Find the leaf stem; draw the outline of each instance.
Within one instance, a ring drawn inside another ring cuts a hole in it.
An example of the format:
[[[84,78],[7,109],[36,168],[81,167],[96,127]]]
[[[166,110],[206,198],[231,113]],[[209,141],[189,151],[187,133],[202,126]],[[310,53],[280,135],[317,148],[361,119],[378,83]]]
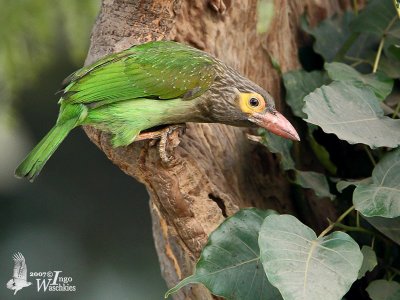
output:
[[[397,275],[399,275],[400,277],[400,270],[397,269],[393,267],[390,266],[387,268]]]
[[[347,55],[346,55],[343,57],[347,60],[353,61],[353,64],[351,65],[356,64],[361,64],[363,63],[368,64],[372,66],[372,63],[370,61],[356,57],[351,56]]]
[[[342,60],[345,56],[345,55],[351,47],[355,41],[359,36],[360,33],[356,32],[353,32],[347,39],[337,53],[334,58],[334,61],[338,61]]]
[[[387,33],[391,28],[397,20],[397,16],[393,18],[385,29],[381,38],[378,50],[373,67],[373,69],[372,73],[376,73],[382,53],[383,48]]]
[[[360,232],[364,233],[375,236],[374,232],[368,230],[362,227],[354,226],[350,226],[340,223],[336,223],[335,226],[336,227],[343,229],[346,231]]]
[[[388,281],[393,281],[396,276],[400,276],[400,271],[397,269],[393,267],[389,267],[391,266],[387,267],[387,273]]]
[[[357,210],[356,213],[356,225],[357,227],[361,227],[360,224],[360,214]]]
[[[376,73],[376,72],[378,68],[379,62],[381,57],[382,51],[384,44],[385,40],[385,36],[384,35],[381,39],[378,50],[377,55],[376,55],[373,67],[373,69],[372,73]]]
[[[357,0],[353,0],[353,4],[354,10],[356,17],[358,14],[358,1]]]
[[[346,210],[343,214],[339,216],[337,220],[329,225],[326,229],[322,231],[318,237],[318,238],[322,238],[324,236],[329,232],[336,226],[341,223],[341,221],[355,209],[355,207],[354,205],[352,206]],[[343,225],[342,223],[341,225]]]
[[[394,112],[392,116],[392,118],[398,117],[398,115],[400,111],[400,101],[399,99],[399,103],[398,103]]]
[[[370,160],[374,167],[375,167],[377,163],[376,162],[368,146],[364,145],[364,148]]]

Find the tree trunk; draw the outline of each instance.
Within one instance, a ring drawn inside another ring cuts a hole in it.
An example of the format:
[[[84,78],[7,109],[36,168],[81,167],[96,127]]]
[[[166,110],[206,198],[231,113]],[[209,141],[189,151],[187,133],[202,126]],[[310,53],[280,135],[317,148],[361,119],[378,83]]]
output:
[[[154,142],[136,142],[129,146],[113,149],[108,142],[108,135],[89,127],[84,128],[89,137],[121,170],[145,184],[150,196],[150,203],[153,222],[153,233],[163,276],[170,287],[193,272],[196,262],[209,234],[226,218],[241,208],[250,206],[275,209],[280,212],[300,215],[306,223],[318,230],[325,225],[326,217],[334,218],[335,212],[330,201],[326,199],[318,199],[308,190],[303,196],[306,209],[296,209],[292,190],[275,157],[262,146],[248,140],[245,134],[250,130],[215,124],[188,124],[186,132],[173,152],[174,158],[170,164],[163,163]],[[297,50],[302,38],[299,27],[300,18],[305,12],[312,25],[324,18],[347,7],[350,1],[330,0],[275,0],[272,20],[258,20],[262,23],[270,21],[267,33],[257,33],[257,0],[103,0],[101,10],[92,33],[90,49],[86,63],[90,63],[108,53],[121,51],[133,45],[152,40],[173,40],[193,45],[216,56],[262,86],[274,96],[278,110],[288,112],[281,98],[282,90],[279,73],[271,66],[271,57],[278,61],[282,72],[300,67]],[[175,299],[212,299],[211,295],[203,286],[194,286],[183,290],[175,295]]]

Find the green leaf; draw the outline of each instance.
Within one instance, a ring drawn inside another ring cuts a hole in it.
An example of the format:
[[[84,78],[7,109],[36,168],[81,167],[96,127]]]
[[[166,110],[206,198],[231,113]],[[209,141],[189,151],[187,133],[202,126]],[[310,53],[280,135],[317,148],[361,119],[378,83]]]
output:
[[[353,20],[354,16],[351,12],[347,12],[341,15],[334,15],[332,18],[323,20],[317,27],[311,28],[303,21],[302,24],[302,29],[313,36],[315,39],[314,48],[313,46],[315,52],[320,54],[324,59],[325,61],[329,62],[333,60],[340,49],[350,36],[349,25],[352,20]]]
[[[397,282],[393,281],[379,280],[375,280],[370,283],[366,290],[368,294],[372,300],[399,300],[400,298],[400,284]]]
[[[385,116],[374,93],[368,89],[359,88],[347,83],[339,81],[317,89],[312,93],[305,97],[305,106],[303,110],[308,116],[307,122],[320,126],[325,132],[336,134],[340,139],[345,140],[352,144],[361,143],[368,145],[372,148],[379,147],[390,147],[394,148],[400,145],[400,120],[394,120]]]
[[[271,283],[279,289],[285,300],[335,300],[342,299],[343,295],[349,290],[352,284],[356,279],[363,260],[363,256],[356,242],[348,234],[341,232],[335,232],[319,239],[314,232],[291,215],[271,215],[264,220],[260,233],[259,242],[261,253],[261,260],[268,278]]]
[[[391,78],[400,78],[400,61],[393,59],[392,58],[385,55],[382,55],[382,56],[379,63],[378,70],[385,73],[385,74]],[[371,62],[373,61],[372,59]]]
[[[357,186],[361,184],[368,184],[372,182],[372,178],[370,177],[367,178],[359,180],[344,180],[337,182],[336,187],[337,189],[340,193],[345,189],[350,186]]]
[[[291,140],[285,139],[269,132],[269,131],[260,128],[258,132],[262,138],[262,144],[266,146],[271,153],[279,154],[280,158],[280,164],[283,170],[288,171],[286,170],[291,170],[295,169],[295,164],[292,158],[290,153],[293,143]]]
[[[388,218],[392,218],[400,216],[400,148],[387,154],[381,159],[372,172],[372,183],[357,186],[353,194],[353,202],[357,211],[367,217],[380,216]]]
[[[269,300],[282,299],[278,290],[269,283],[261,265],[259,254],[260,250],[258,244],[258,236],[261,225],[264,219],[275,212],[270,210],[266,211],[251,208],[249,209],[244,209],[224,221],[210,236],[208,241],[202,252],[194,274],[186,278],[166,293],[165,297],[167,297],[189,283],[202,283],[215,295],[224,297],[228,299],[249,300],[264,299]]]
[[[295,179],[294,183],[298,184],[304,188],[309,188],[313,190],[318,197],[329,197],[332,201],[336,197],[330,193],[329,185],[327,181],[326,176],[320,173],[309,171],[305,171],[295,170]]]
[[[372,33],[376,35],[383,36],[390,23],[395,19],[396,23],[392,28],[394,29],[397,28],[397,24],[399,23],[395,8],[393,4],[392,0],[373,0],[375,1],[370,1],[366,8],[362,10],[360,14],[351,23],[350,27],[352,31],[357,32],[368,32]],[[388,32],[389,35],[397,36],[397,32],[395,29],[393,34]]]
[[[293,114],[301,118],[306,118],[306,116],[302,110],[304,105],[304,97],[317,88],[329,82],[329,78],[327,77],[326,72],[318,71],[307,72],[303,70],[297,70],[288,72],[283,75],[283,81],[286,91],[286,100],[287,104],[291,107]]]
[[[365,246],[362,246],[361,251],[363,255],[363,262],[358,274],[358,279],[364,277],[366,273],[372,271],[377,265],[378,264],[377,259],[375,252],[371,247],[367,246],[363,245]]]
[[[383,100],[391,93],[393,86],[393,80],[387,77],[381,73],[373,74],[369,74],[365,75],[360,73],[352,67],[342,63],[333,62],[335,63],[326,63],[324,67],[328,74],[331,79],[337,81],[346,81],[350,82],[355,86],[362,88],[366,86],[372,90],[375,94],[378,99]]]
[[[381,232],[392,240],[399,245],[400,245],[400,217],[390,219],[381,217],[369,217],[371,218],[364,217],[364,219],[368,221],[371,225]]]

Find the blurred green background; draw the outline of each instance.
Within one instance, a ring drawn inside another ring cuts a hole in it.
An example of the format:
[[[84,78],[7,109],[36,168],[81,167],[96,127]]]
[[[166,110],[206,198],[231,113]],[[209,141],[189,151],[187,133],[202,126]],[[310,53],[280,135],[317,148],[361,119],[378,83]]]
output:
[[[89,43],[90,31],[100,7],[100,0],[0,0],[0,272],[0,299],[162,299],[166,288],[160,274],[158,262],[153,243],[147,193],[143,186],[124,174],[116,167],[90,142],[81,129],[75,129],[56,152],[34,183],[18,180],[13,175],[14,169],[23,158],[54,124],[58,111],[56,92],[64,78],[83,64]],[[29,278],[33,285],[18,292],[16,296],[6,288],[7,281],[11,278],[13,265],[12,254],[19,251],[24,255],[27,263],[28,271],[61,270],[61,276],[71,276],[77,292],[37,292],[35,278]]]

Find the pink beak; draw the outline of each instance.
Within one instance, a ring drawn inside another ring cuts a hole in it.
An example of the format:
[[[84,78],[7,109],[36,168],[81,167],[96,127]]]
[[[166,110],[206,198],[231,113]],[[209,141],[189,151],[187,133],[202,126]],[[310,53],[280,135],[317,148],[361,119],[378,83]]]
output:
[[[300,138],[297,132],[290,122],[281,114],[279,112],[275,112],[275,114],[269,112],[261,113],[255,113],[249,117],[249,120],[254,123],[281,137],[297,141],[300,141]]]

